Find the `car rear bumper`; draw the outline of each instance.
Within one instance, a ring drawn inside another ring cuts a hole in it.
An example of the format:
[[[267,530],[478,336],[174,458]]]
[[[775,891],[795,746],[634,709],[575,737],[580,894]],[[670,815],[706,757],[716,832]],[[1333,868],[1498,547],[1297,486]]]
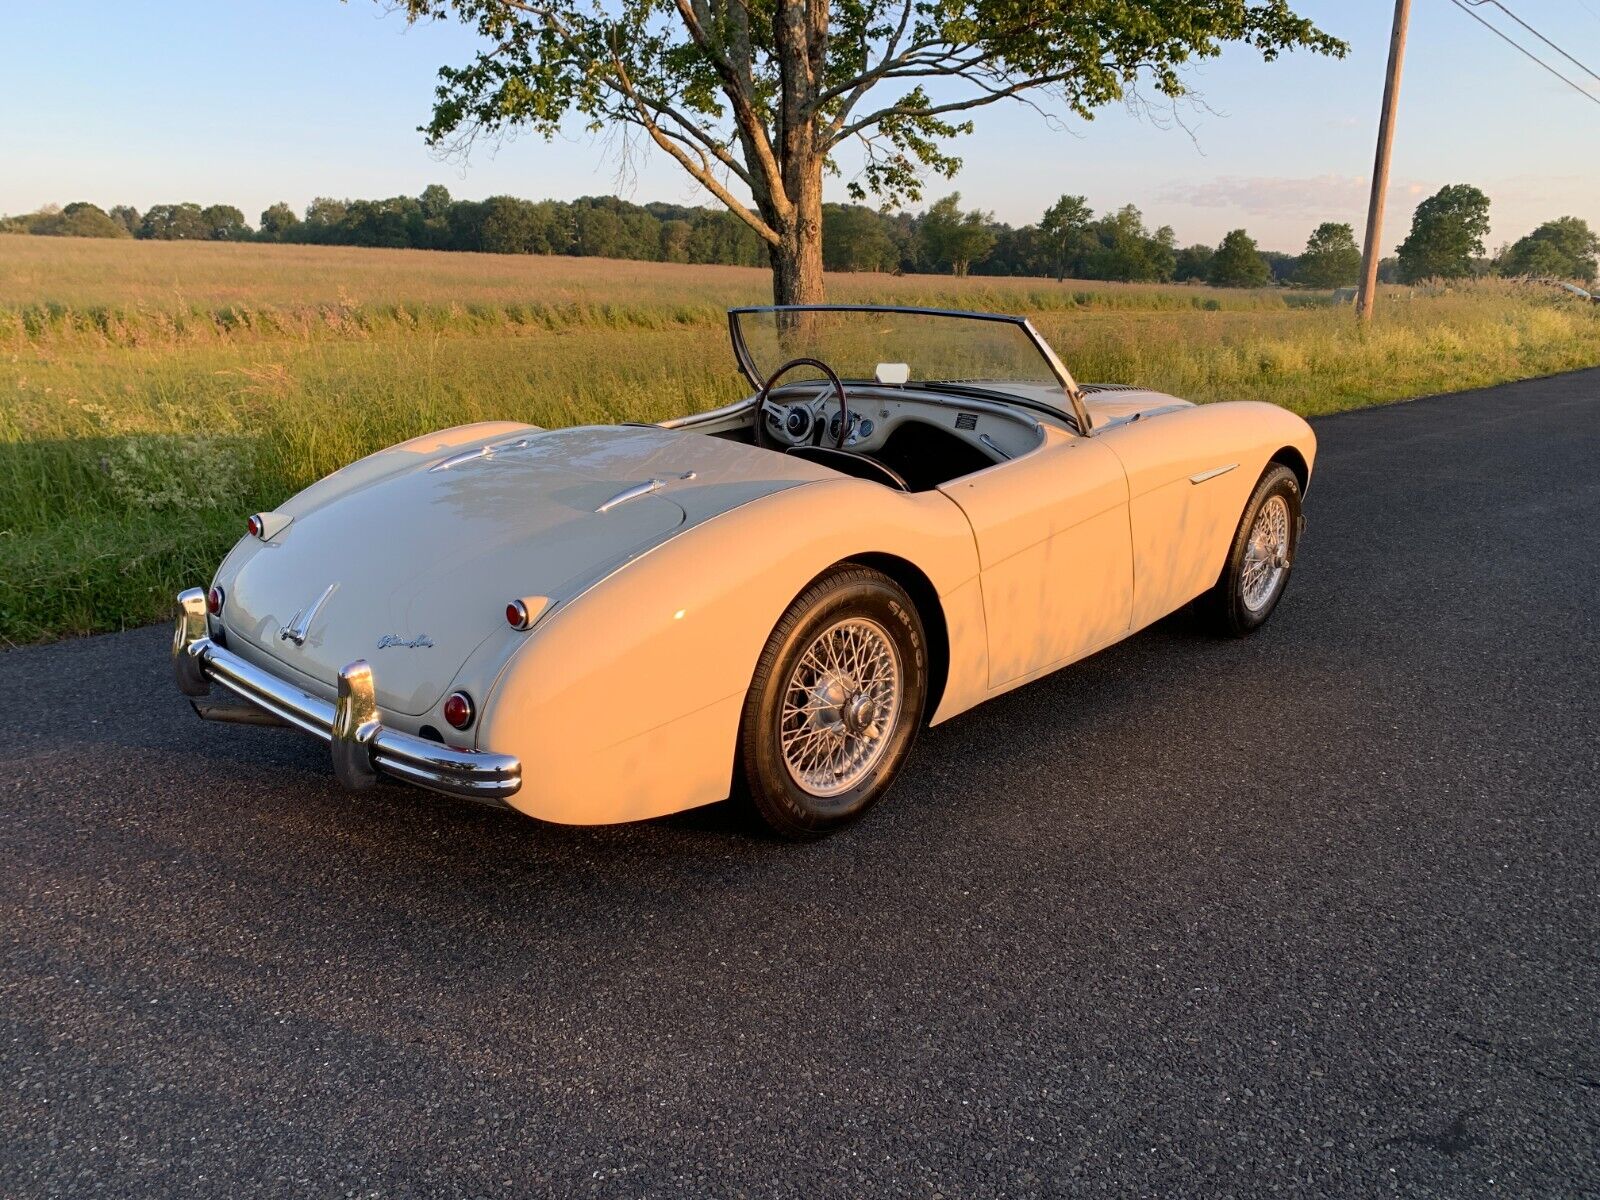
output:
[[[431,740],[384,727],[375,703],[372,668],[361,659],[339,671],[337,703],[317,697],[236,655],[211,639],[207,629],[205,593],[195,588],[180,593],[171,655],[177,685],[203,719],[291,726],[329,743],[334,773],[343,785],[356,791],[373,785],[379,773],[443,794],[500,806],[521,787],[521,766],[516,756],[455,749]],[[243,705],[218,704],[208,699],[214,683],[241,700]]]

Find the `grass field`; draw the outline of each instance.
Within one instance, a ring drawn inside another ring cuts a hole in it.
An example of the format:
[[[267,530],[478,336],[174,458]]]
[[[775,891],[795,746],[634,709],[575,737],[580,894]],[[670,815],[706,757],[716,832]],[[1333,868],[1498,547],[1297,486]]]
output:
[[[146,622],[164,615],[178,586],[205,581],[251,511],[265,508],[357,456],[433,428],[493,417],[548,425],[661,418],[721,404],[746,392],[727,347],[724,309],[769,297],[765,272],[738,268],[315,247],[96,241],[0,235],[0,640],[19,642]],[[1070,282],[840,275],[829,279],[829,299],[1016,311],[1031,316],[1080,379],[1137,382],[1198,400],[1267,399],[1307,415],[1600,364],[1600,314],[1541,290],[1488,282],[1443,293],[1392,291],[1374,329],[1357,330],[1349,311],[1311,293]]]

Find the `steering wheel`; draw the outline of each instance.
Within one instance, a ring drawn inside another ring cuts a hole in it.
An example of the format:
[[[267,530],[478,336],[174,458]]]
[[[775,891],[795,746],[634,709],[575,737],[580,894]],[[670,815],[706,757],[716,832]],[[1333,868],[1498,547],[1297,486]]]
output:
[[[799,357],[786,362],[774,371],[757,394],[754,439],[758,447],[769,449],[773,447],[763,418],[769,410],[769,395],[780,378],[798,366],[811,366],[822,372],[839,400],[840,422],[834,448],[842,450],[850,428],[850,419],[845,389],[836,372],[821,360],[808,357]],[[775,406],[770,411],[781,416]]]

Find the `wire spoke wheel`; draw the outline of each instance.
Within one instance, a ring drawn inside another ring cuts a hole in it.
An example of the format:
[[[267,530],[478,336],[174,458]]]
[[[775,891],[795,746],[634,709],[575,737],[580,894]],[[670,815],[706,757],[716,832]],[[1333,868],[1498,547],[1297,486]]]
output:
[[[1240,577],[1240,597],[1247,610],[1258,614],[1272,602],[1289,569],[1290,533],[1290,512],[1288,503],[1282,495],[1274,494],[1262,505],[1251,528],[1245,548],[1243,567]]]
[[[836,622],[820,632],[797,661],[787,680],[779,713],[779,739],[783,762],[795,784],[813,797],[832,797],[851,790],[872,772],[887,749],[898,720],[902,704],[903,674],[899,651],[888,630],[870,618],[855,616]]]

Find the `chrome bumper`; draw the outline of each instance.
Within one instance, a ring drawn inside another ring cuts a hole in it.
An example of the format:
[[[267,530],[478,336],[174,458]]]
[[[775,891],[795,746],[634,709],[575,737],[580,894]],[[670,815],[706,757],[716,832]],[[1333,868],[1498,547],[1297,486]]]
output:
[[[440,743],[383,727],[376,705],[372,669],[363,659],[347,665],[339,674],[337,703],[329,703],[219,647],[208,635],[205,593],[195,588],[180,593],[171,655],[177,685],[202,718],[288,725],[329,742],[335,775],[344,786],[354,790],[371,787],[379,773],[454,797],[500,805],[520,789],[521,765],[515,756],[454,749]],[[248,707],[225,706],[206,701],[214,682],[244,701]]]

